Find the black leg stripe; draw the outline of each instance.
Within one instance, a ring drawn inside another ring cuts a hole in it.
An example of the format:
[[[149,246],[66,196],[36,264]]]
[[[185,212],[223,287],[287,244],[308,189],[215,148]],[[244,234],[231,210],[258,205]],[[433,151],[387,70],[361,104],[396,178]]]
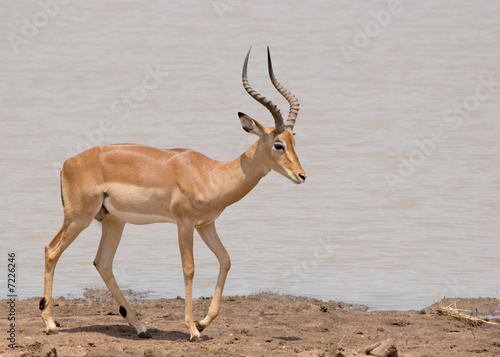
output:
[[[127,313],[126,309],[122,306],[120,306],[119,311],[122,317],[125,318],[126,318],[127,314]]]
[[[45,297],[44,297],[40,300],[39,304],[39,308],[40,310],[44,310],[46,306],[46,303],[47,301]]]

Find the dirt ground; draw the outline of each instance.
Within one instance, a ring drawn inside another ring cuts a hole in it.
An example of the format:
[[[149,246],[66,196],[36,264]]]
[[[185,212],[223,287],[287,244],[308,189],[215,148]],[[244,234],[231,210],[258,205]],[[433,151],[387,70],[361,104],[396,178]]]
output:
[[[203,342],[188,342],[189,335],[184,325],[184,300],[180,298],[142,301],[132,296],[132,304],[152,335],[152,339],[139,339],[135,332],[120,315],[116,304],[107,294],[90,291],[83,299],[56,298],[53,311],[55,319],[61,325],[58,334],[46,335],[38,306],[39,299],[16,301],[15,337],[17,346],[14,350],[8,347],[9,313],[9,300],[2,300],[0,310],[0,356],[101,356],[345,356],[377,355],[382,356],[500,356],[500,325],[484,323],[475,327],[469,322],[436,312],[436,304],[420,311],[379,311],[367,312],[367,307],[350,305],[332,301],[326,302],[314,299],[263,293],[249,296],[224,297],[220,315],[202,334]],[[445,306],[452,304],[456,308],[470,310],[473,316],[490,316],[489,322],[500,322],[500,300],[489,298],[473,299],[449,299],[440,303]],[[209,298],[201,298],[194,301],[195,317],[200,319],[207,310],[210,302]],[[377,342],[382,342],[382,346],[375,348]]]

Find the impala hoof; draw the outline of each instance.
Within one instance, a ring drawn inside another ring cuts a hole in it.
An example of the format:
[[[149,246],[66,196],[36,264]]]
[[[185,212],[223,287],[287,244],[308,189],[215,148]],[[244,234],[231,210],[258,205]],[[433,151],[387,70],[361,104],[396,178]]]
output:
[[[138,335],[139,338],[151,339],[152,337],[152,335],[147,331],[143,331],[145,332],[140,332]]]
[[[197,328],[199,332],[202,332],[205,328],[207,326],[202,326],[199,321],[195,321],[196,328]]]
[[[194,333],[192,332],[190,336],[190,340],[191,342],[195,342],[202,341],[201,336],[198,330],[197,329]]]
[[[196,336],[191,336],[190,338],[190,342],[199,342],[203,341],[200,335]]]
[[[54,321],[50,318],[47,322],[46,320],[46,335],[56,334],[58,332],[57,329],[60,325],[59,323]]]
[[[58,333],[58,331],[55,327],[53,328],[47,329],[45,333],[47,334],[45,335],[54,335]]]

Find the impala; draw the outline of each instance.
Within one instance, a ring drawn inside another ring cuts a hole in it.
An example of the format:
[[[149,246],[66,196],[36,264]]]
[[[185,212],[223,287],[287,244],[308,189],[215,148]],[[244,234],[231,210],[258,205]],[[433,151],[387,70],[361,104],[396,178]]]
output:
[[[275,126],[266,128],[246,114],[238,113],[241,124],[244,130],[258,137],[243,154],[230,162],[219,162],[190,149],[160,149],[134,144],[122,144],[98,146],[77,155],[64,163],[61,173],[61,194],[64,213],[64,221],[59,231],[45,247],[44,293],[39,305],[48,334],[57,330],[51,313],[52,302],[53,277],[56,264],[63,252],[94,219],[102,223],[102,235],[94,264],[119,306],[119,312],[137,332],[140,337],[147,338],[151,337],[122,293],[113,275],[112,264],[125,224],[148,224],[158,222],[174,222],[178,228],[178,238],[185,284],[185,323],[190,333],[190,341],[200,339],[200,333],[218,316],[225,280],[230,267],[230,258],[218,236],[214,222],[226,207],[238,201],[254,188],[260,180],[273,169],[297,184],[303,183],[307,177],[294,150],[295,143],[293,129],[299,108],[298,100],[275,79],[268,47],[268,66],[270,78],[275,87],[289,102],[290,109],[288,118],[285,122],[277,106],[251,88],[247,79],[247,66],[251,47],[245,58],[242,74],[243,87],[250,95],[269,110],[274,118]],[[194,274],[193,247],[193,235],[195,229],[217,258],[220,266],[215,291],[206,317],[200,321],[194,321],[192,307],[192,282]]]

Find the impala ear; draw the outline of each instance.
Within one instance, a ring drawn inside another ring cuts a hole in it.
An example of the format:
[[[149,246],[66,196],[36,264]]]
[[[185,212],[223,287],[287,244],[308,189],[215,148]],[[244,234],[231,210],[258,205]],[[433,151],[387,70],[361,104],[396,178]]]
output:
[[[262,136],[265,132],[264,127],[258,122],[244,113],[238,112],[238,116],[239,116],[242,127],[246,132],[254,134],[258,136]]]

